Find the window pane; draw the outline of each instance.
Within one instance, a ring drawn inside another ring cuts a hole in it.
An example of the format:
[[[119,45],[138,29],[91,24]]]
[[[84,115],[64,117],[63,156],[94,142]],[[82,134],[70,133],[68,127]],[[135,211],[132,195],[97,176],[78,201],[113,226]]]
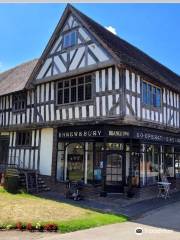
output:
[[[72,32],[71,33],[71,46],[75,45],[76,43],[76,32],[74,31]]]
[[[58,104],[62,104],[63,102],[63,92],[64,91],[60,90],[58,92]]]
[[[147,104],[147,83],[143,82],[143,103]]]
[[[78,101],[83,101],[84,99],[84,85],[80,85],[79,87],[78,85]]]
[[[91,99],[92,92],[91,89],[91,84],[86,84],[85,91],[85,100],[87,100]]]
[[[147,91],[148,89],[147,94],[147,104],[150,105],[151,105],[151,86],[152,85],[148,84],[148,88]]]
[[[83,84],[84,82],[84,77],[79,77],[78,80],[78,84]]]
[[[76,32],[77,31],[73,31],[71,32],[70,32],[64,35],[64,39],[63,46],[65,48],[70,47],[75,45],[77,41]]]
[[[69,87],[68,89],[64,89],[64,103],[69,103]]]
[[[71,86],[75,86],[76,84],[76,79],[71,79]]]
[[[69,34],[65,34],[67,35],[64,35],[64,40],[63,44],[64,48],[69,47],[70,43],[70,38]]]
[[[63,88],[63,82],[59,82],[58,85],[58,89]]]
[[[69,87],[69,80],[68,80],[64,82],[64,87]]]
[[[154,86],[152,89],[152,104],[155,108],[156,106],[156,88]]]
[[[85,77],[85,83],[91,83],[91,75],[89,75]]]
[[[72,87],[71,90],[71,102],[75,102],[76,100],[76,87]]]
[[[26,107],[26,94],[20,93],[21,94],[17,94],[13,96],[13,109],[17,111],[20,111],[25,109]]]
[[[156,90],[156,107],[161,107],[161,91],[158,87]]]
[[[28,130],[28,132],[17,132],[16,139],[16,145],[23,146],[27,146],[31,145],[31,134]]]

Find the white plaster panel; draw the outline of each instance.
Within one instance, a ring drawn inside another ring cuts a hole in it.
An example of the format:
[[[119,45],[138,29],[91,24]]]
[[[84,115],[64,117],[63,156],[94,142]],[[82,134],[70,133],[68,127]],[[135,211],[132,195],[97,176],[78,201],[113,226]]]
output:
[[[115,68],[115,89],[119,89],[120,85],[119,87],[119,72],[117,68]]]
[[[86,106],[82,106],[82,118],[86,118],[87,117],[86,110]]]
[[[100,115],[100,101],[99,97],[96,97],[96,114],[98,118]]]
[[[66,113],[66,109],[62,109],[62,119],[65,120],[67,119]]]
[[[99,92],[100,90],[100,86],[99,75],[99,71],[96,71],[96,92]]]
[[[135,92],[135,75],[136,74],[132,73],[132,91]]]
[[[40,173],[46,175],[50,176],[51,174],[52,157],[53,143],[53,128],[45,128],[47,129],[42,129],[41,134],[41,139],[40,156]]]
[[[60,56],[55,56],[54,59],[54,61],[61,73],[62,71],[62,73],[66,72],[66,67],[65,66],[59,57]]]
[[[113,100],[112,95],[108,95],[108,110],[110,110],[112,108],[113,104]]]
[[[73,115],[72,108],[69,108],[68,111],[69,115],[69,119],[72,119],[73,117]]]
[[[90,118],[94,116],[94,107],[95,106],[91,105],[89,107],[89,116]]]
[[[112,90],[112,68],[108,68],[108,90]]]
[[[105,85],[106,81],[105,74],[105,70],[103,68],[102,73],[102,91],[105,91]]]
[[[45,73],[50,65],[52,61],[52,58],[50,58],[46,60],[38,75],[37,78],[38,79],[42,78]]]
[[[89,47],[94,54],[98,59],[100,62],[107,61],[108,59],[107,55],[106,55],[102,49],[95,44],[93,43],[94,44],[90,44]]]
[[[129,72],[126,68],[126,89],[130,90],[130,81]]]
[[[75,107],[75,117],[76,119],[79,118],[79,107]]]
[[[140,80],[140,76],[138,74],[137,79],[137,93],[140,94],[141,93]]]
[[[106,101],[105,96],[102,96],[102,115],[105,116],[106,114],[106,104],[105,99]]]

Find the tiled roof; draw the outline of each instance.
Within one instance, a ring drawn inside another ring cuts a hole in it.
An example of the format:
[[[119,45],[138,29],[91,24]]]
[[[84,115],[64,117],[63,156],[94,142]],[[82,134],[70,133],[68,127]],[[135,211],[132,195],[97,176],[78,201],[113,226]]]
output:
[[[2,73],[0,73],[0,95],[3,95],[18,91],[23,90],[37,62],[37,59],[27,62],[13,68]]]
[[[110,50],[118,57],[120,62],[128,65],[136,69],[141,71],[150,76],[171,87],[175,88],[179,87],[180,89],[180,76],[175,73],[149,56],[131,44],[117,36],[112,33],[96,22],[75,8],[71,6],[70,6],[74,12],[79,15],[82,20],[88,25],[88,29],[95,33]]]

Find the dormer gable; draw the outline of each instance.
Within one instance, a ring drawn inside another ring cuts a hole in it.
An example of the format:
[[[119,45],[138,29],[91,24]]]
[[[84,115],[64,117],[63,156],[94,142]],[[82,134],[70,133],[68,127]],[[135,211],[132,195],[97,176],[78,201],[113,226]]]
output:
[[[71,11],[71,7],[67,7],[49,43],[41,57],[39,61],[39,65],[36,69],[35,77],[35,81],[38,83],[40,81],[63,77],[68,73],[74,72],[78,71],[78,73],[89,67],[96,69],[98,66],[111,62],[112,57],[110,55],[101,45],[95,38],[92,33],[90,33],[83,23],[73,11]],[[52,44],[52,38],[54,39]]]

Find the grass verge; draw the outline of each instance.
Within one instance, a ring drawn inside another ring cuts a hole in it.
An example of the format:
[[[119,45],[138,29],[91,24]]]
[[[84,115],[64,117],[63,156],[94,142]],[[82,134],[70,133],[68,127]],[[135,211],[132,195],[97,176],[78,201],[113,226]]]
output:
[[[109,224],[118,223],[126,221],[127,217],[121,215],[117,215],[97,212],[97,211],[75,206],[71,204],[67,204],[62,202],[57,202],[52,200],[48,200],[28,194],[24,193],[18,194],[11,194],[7,192],[0,186],[0,224],[14,224],[18,222],[29,223],[35,223],[39,222],[44,223],[56,223],[58,226],[58,230],[63,233],[69,232],[101,226]]]

